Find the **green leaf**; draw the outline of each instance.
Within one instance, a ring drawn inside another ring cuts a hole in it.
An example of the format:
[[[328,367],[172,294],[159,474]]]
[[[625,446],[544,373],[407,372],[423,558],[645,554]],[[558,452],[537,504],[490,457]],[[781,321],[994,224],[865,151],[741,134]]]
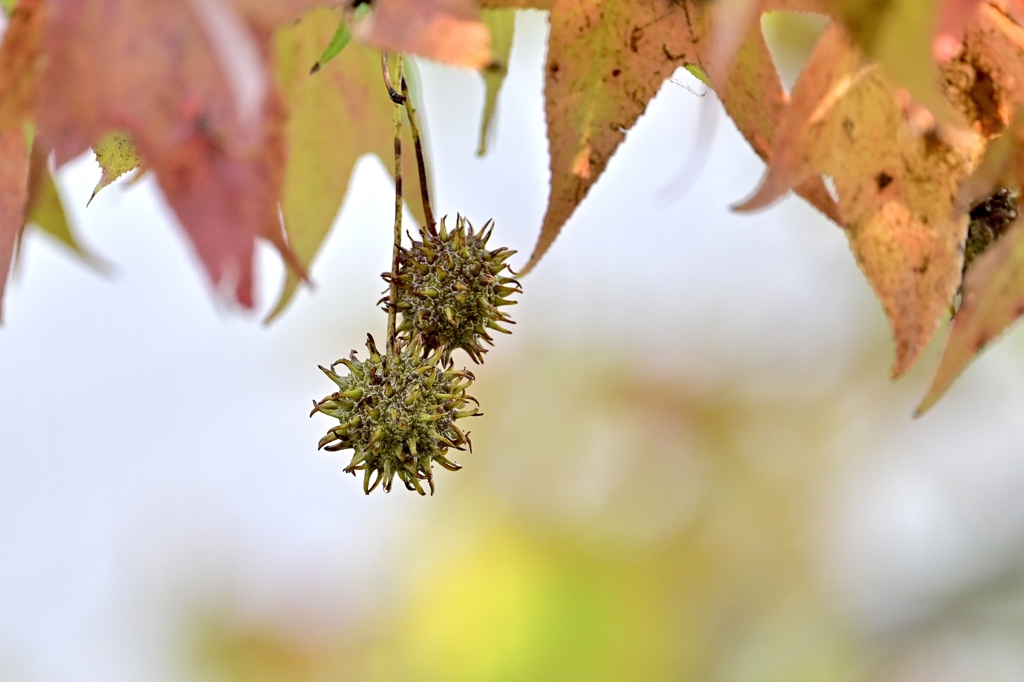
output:
[[[109,271],[110,265],[81,245],[72,230],[66,216],[60,195],[48,168],[46,155],[37,148],[32,150],[29,183],[29,193],[25,226],[32,226],[52,237],[68,248],[85,263],[101,272]]]
[[[93,149],[97,160],[102,170],[102,174],[88,201],[87,205],[94,199],[97,193],[122,175],[139,167],[142,161],[130,137],[126,132],[115,131],[105,135]]]
[[[481,72],[485,86],[485,100],[482,115],[477,156],[486,155],[487,143],[498,98],[507,73],[514,33],[515,9],[481,10],[481,20],[487,27],[491,35],[491,48],[493,55],[492,63]]]
[[[326,64],[338,55],[347,46],[351,39],[351,33],[348,29],[348,24],[347,19],[343,18],[327,46],[313,65],[310,70],[310,74],[316,73]],[[355,10],[355,18],[357,21],[366,16],[370,9],[369,4],[361,4]]]

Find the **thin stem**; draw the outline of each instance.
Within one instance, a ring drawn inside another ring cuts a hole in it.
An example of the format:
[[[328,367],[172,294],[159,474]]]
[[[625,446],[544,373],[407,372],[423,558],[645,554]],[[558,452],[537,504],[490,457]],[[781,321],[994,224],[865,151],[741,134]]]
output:
[[[396,343],[396,326],[398,273],[401,244],[401,237],[403,206],[402,191],[402,119],[400,103],[396,101],[396,105],[393,110],[394,132],[395,178],[395,211],[392,260],[388,301],[388,319],[386,351],[389,356],[394,352]],[[404,83],[403,58],[400,52],[396,59],[398,78]],[[385,67],[386,81],[390,90],[390,76],[385,55]]]
[[[391,100],[397,105],[404,105],[407,97],[397,92],[393,86],[388,64],[388,51],[382,51],[381,56],[383,78]],[[401,64],[402,57],[400,52],[397,61]]]
[[[404,73],[400,77],[402,95],[405,99],[405,104],[415,148],[419,181],[427,231],[433,236],[437,236],[436,225],[432,211],[429,193],[428,178],[425,157],[415,109],[410,95]]]

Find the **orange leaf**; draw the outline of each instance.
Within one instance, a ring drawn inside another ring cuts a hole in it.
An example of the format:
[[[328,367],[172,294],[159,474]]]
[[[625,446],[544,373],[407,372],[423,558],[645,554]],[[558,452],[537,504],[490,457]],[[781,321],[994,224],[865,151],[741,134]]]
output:
[[[967,214],[954,206],[959,184],[968,170],[969,152],[960,152],[936,140],[907,134],[890,87],[874,73],[853,89],[829,121],[830,134],[818,141],[826,155],[820,169],[834,176],[841,210],[856,258],[883,305],[892,326],[897,344],[892,376],[903,374],[920,354],[945,314],[961,280],[962,248],[966,235]]]
[[[932,134],[920,135],[906,125],[894,88],[873,67],[865,67],[861,54],[838,27],[827,28],[793,91],[794,99],[782,123],[770,171],[747,207],[764,205],[804,178],[822,172],[834,177],[840,210],[854,254],[887,313],[897,342],[893,376],[905,373],[933,335],[959,285],[968,214],[956,202],[959,185],[973,165],[981,140],[964,135],[961,148]]]
[[[354,34],[363,41],[382,49],[413,53],[458,66],[480,68],[491,62],[489,31],[479,19],[476,3],[472,0],[375,0],[370,14],[354,28]]]
[[[610,159],[661,84],[680,65],[696,65],[708,72],[709,14],[693,0],[668,5],[637,0],[557,0],[552,7],[545,94],[551,161],[551,196],[538,241],[524,272],[534,267],[560,233],[562,227],[604,171]],[[745,35],[731,62],[725,82],[715,86],[727,111],[758,154],[768,159],[776,126],[787,99],[757,22]],[[830,217],[839,220],[833,203],[820,178],[809,178],[797,191]]]
[[[836,105],[870,70],[862,56],[850,43],[842,28],[830,23],[817,43],[792,91],[792,100],[782,117],[777,129],[771,162],[759,187],[752,196],[736,207],[739,210],[756,210],[767,206],[780,198],[792,188],[820,170],[811,149]]]
[[[877,61],[885,75],[894,82],[906,88],[917,102],[927,108],[940,121],[952,123],[958,120],[939,88],[940,76],[934,53],[934,37],[938,0],[888,0],[884,3],[872,3],[861,0],[825,0],[824,3],[830,14],[846,28],[856,44],[871,58]]]
[[[714,84],[724,107],[745,138],[760,158],[767,162],[772,161],[779,145],[777,138],[780,120],[786,112],[789,99],[784,90],[765,41],[758,21],[750,27],[735,53],[730,56],[730,65],[725,82]],[[795,192],[833,221],[841,224],[838,209],[819,175],[808,173],[795,182]]]

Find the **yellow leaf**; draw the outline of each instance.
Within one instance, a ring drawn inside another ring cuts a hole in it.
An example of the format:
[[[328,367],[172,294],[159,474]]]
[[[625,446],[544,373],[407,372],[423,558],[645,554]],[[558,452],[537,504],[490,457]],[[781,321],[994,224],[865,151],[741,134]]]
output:
[[[486,154],[487,143],[499,95],[506,76],[513,42],[515,18],[515,9],[481,10],[481,20],[490,32],[491,38],[492,61],[481,73],[485,86],[485,101],[482,115],[477,155],[482,156]]]
[[[107,186],[122,175],[139,167],[142,160],[131,139],[130,135],[119,130],[106,134],[94,147],[94,152],[102,172],[101,177],[94,189],[87,204],[91,202],[99,191]]]
[[[330,37],[340,17],[330,10],[316,10],[294,25],[280,29],[275,36],[274,57],[277,77],[290,111],[285,130],[289,153],[286,165],[282,198],[282,210],[289,242],[301,262],[308,268],[329,231],[345,197],[352,171],[357,161],[366,153],[376,154],[393,174],[393,106],[382,82],[380,53],[354,42],[313,75],[308,70]],[[423,206],[417,187],[413,144],[408,135],[402,147],[405,152],[403,170],[407,201],[414,216],[423,222]],[[292,299],[300,280],[290,271],[278,301],[267,319],[268,323],[281,313]]]

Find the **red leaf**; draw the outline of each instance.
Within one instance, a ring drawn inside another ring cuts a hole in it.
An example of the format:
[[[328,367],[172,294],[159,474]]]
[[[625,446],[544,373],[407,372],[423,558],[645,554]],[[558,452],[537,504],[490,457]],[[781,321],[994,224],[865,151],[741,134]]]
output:
[[[477,6],[473,0],[375,0],[371,14],[356,27],[354,34],[362,40],[381,49],[407,52],[424,56],[458,66],[480,68],[491,62],[490,34],[478,17]]]
[[[40,137],[55,150],[58,164],[78,155],[112,129],[128,131],[148,162],[213,281],[232,290],[233,297],[246,307],[252,305],[252,261],[255,237],[268,238],[288,257],[278,213],[284,150],[281,134],[282,108],[266,72],[265,34],[255,34],[225,0],[163,0],[53,0],[53,14],[46,33],[47,72],[40,85],[38,120]]]
[[[0,46],[0,130],[19,124],[31,113],[36,97],[36,73],[38,69],[46,17],[46,8],[42,0],[24,0],[13,9]]]
[[[0,316],[2,316],[2,306],[3,294],[18,239],[24,224],[24,215],[28,192],[29,161],[25,133],[18,127],[0,133]]]

